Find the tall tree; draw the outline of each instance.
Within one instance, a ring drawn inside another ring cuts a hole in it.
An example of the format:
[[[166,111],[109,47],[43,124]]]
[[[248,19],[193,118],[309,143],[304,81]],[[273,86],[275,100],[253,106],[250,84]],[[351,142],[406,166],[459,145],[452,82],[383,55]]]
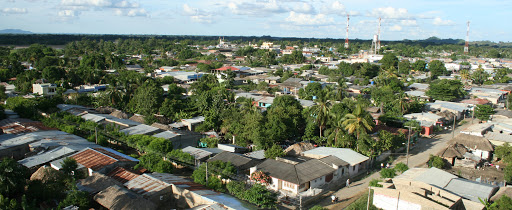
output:
[[[398,67],[398,58],[394,55],[396,54],[390,53],[386,53],[383,57],[379,62],[382,63],[382,69],[387,70],[391,68],[397,69]]]
[[[438,100],[451,101],[462,97],[467,94],[465,90],[463,88],[463,84],[458,80],[446,80],[442,79],[444,80],[436,80],[430,83],[429,88],[429,89],[426,93],[426,94],[434,99]]]
[[[312,106],[311,110],[315,118],[315,121],[319,127],[320,134],[320,138],[324,137],[323,136],[323,131],[325,128],[329,119],[329,113],[331,106],[332,105],[330,100],[328,100],[328,94],[324,94],[320,96],[319,97],[319,98],[315,100],[316,104],[316,105]]]
[[[445,64],[438,60],[432,60],[428,65],[429,71],[430,69],[431,78],[433,79],[437,79],[438,76],[442,76],[447,74],[448,73],[445,66],[443,65]]]
[[[367,132],[368,131],[373,129],[373,121],[369,115],[362,107],[360,104],[357,104],[355,110],[351,113],[345,115],[343,119],[343,125],[349,134],[356,133],[356,138],[359,140],[360,135]]]
[[[133,113],[138,113],[144,115],[149,115],[156,114],[162,102],[163,94],[163,89],[159,86],[158,86],[156,82],[150,79],[143,84],[143,85],[136,89],[135,93],[133,97],[130,101],[129,106]]]

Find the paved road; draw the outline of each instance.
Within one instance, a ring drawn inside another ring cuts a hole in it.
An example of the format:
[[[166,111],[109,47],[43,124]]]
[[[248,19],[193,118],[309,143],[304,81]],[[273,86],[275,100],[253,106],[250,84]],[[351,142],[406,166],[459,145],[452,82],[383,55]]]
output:
[[[329,209],[342,209],[348,206],[368,190],[368,185],[371,180],[380,178],[380,174],[377,172],[361,180],[354,182],[349,188],[345,187],[335,192],[334,195],[339,198],[340,202],[332,205],[330,197],[333,193],[329,193],[325,194],[323,199],[319,200],[318,203],[308,206],[309,208],[316,205],[319,205]],[[452,138],[452,134],[451,130],[447,130],[433,138],[421,138],[414,148],[410,150],[409,163],[409,167],[426,167],[426,163],[428,160],[430,154],[436,154],[445,147],[447,142]],[[458,132],[471,124],[471,119],[469,119],[469,123],[456,127],[455,134],[460,133]],[[405,155],[402,155],[393,162],[393,165],[399,162],[405,163],[406,161]]]

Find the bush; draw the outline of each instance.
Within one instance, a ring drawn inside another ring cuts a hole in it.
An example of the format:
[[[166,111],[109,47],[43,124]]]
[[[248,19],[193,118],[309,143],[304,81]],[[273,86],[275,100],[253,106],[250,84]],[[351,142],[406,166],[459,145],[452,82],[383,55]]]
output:
[[[258,184],[254,184],[250,189],[245,192],[244,199],[256,205],[263,208],[275,208],[277,199],[276,198],[276,194],[268,190],[265,186]]]
[[[323,207],[319,205],[315,205],[317,206],[314,206],[308,210],[328,210],[328,209]]]
[[[225,186],[231,194],[240,199],[248,201],[251,203],[263,208],[275,208],[277,199],[276,198],[276,194],[268,190],[265,186],[258,184],[251,186],[250,187],[243,182],[235,181],[231,181]]]
[[[171,152],[167,153],[167,157],[171,159],[176,159],[179,161],[192,164],[195,164],[195,158],[191,155],[188,153],[184,152],[180,149],[175,149],[177,150],[172,150]]]
[[[369,186],[376,187],[384,187],[380,184],[377,183],[381,181],[380,179],[372,179],[369,184]]]
[[[430,157],[428,163],[428,167],[435,167],[440,169],[444,169],[446,166],[446,161],[442,158],[438,156],[430,155]]]
[[[241,198],[242,198],[245,192],[247,187],[245,183],[244,182],[236,181],[231,181],[226,185],[227,191],[236,197]]]
[[[393,168],[383,168],[382,170],[381,168],[380,174],[382,178],[393,178],[396,174],[395,169]]]
[[[216,176],[210,176],[208,179],[207,187],[211,189],[213,189],[220,192],[224,192],[224,185],[222,183],[221,179],[220,179]]]
[[[344,209],[349,210],[356,210],[367,209],[368,195],[366,192],[365,194],[355,201],[355,202],[351,204],[346,208]],[[373,190],[371,190],[370,203],[369,209],[372,210],[378,210],[378,208],[373,205]]]
[[[409,169],[407,165],[403,163],[399,163],[395,165],[394,169],[398,172],[402,173],[408,170]]]

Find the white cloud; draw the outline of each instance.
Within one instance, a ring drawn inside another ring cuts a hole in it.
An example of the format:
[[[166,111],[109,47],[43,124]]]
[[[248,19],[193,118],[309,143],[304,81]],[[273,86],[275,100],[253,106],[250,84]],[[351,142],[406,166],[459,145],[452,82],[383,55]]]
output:
[[[61,3],[61,5],[66,6],[78,6],[97,7],[110,7],[114,6],[114,5],[113,1],[109,0],[62,0]]]
[[[322,13],[329,14],[345,15],[346,13],[346,7],[339,1],[332,1],[334,2],[324,5],[322,9]]]
[[[400,22],[402,26],[416,26],[418,25],[416,20],[401,20]]]
[[[195,8],[192,7],[187,4],[184,4],[183,7],[183,14],[187,16],[190,16],[191,21],[201,23],[206,23],[208,24],[213,23],[213,14],[209,12]]]
[[[402,27],[399,25],[393,25],[390,29],[390,31],[402,31]]]
[[[413,19],[414,17],[408,13],[408,10],[404,8],[397,8],[389,7],[386,7],[382,8],[377,8],[372,10],[369,14],[369,16],[380,17],[384,19]]]
[[[266,16],[278,13],[283,13],[287,11],[285,8],[278,4],[276,0],[271,0],[267,2],[256,1],[250,0],[244,1],[232,1],[227,4],[227,8],[233,13],[238,15],[259,16]]]
[[[148,13],[145,9],[141,8],[139,4],[135,3],[125,0],[61,0],[60,5],[60,9],[59,16],[64,17],[70,17],[62,15],[71,14],[70,10],[71,11],[86,11],[95,10],[99,11],[104,10],[111,10],[114,14],[119,16],[138,17],[149,17]],[[79,16],[81,13],[75,12],[73,17]]]
[[[74,10],[62,10],[58,12],[58,16],[63,17],[75,17],[79,15],[79,12]]]
[[[7,14],[22,14],[27,13],[27,9],[25,8],[3,8],[1,11],[2,13]]]
[[[326,15],[322,14],[313,15],[307,14],[297,13],[293,11],[291,11],[289,15],[285,20],[286,21],[292,23],[296,25],[309,26],[314,26],[329,25],[334,23],[334,19],[331,17],[326,17]]]
[[[434,18],[433,23],[434,25],[443,26],[448,26],[455,25],[455,23],[453,21],[449,20],[444,20],[439,17],[435,17],[437,18]]]
[[[307,3],[299,3],[301,4],[296,4],[291,6],[288,10],[294,11],[300,13],[314,13],[314,8],[311,4]]]
[[[137,8],[133,9],[114,9],[114,13],[119,16],[137,17],[149,17],[149,16],[148,12],[144,9],[140,8]]]

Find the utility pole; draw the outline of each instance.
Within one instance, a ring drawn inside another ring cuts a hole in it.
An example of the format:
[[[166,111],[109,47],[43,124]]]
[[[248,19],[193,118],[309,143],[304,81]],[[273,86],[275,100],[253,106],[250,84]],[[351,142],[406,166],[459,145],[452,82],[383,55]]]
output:
[[[475,112],[476,110],[476,106],[473,107],[472,116],[472,124],[473,124]]]
[[[455,132],[455,127],[456,119],[456,115],[454,115],[454,119],[453,122],[454,120],[453,124],[452,133],[452,138],[454,138]]]
[[[371,190],[371,186],[369,186],[368,189],[369,189],[368,193],[367,206],[367,210],[369,210],[370,200]]]
[[[406,165],[408,166],[409,155],[410,141],[410,137],[412,128],[416,128],[417,127],[407,126],[403,126],[409,128],[409,132],[407,146],[406,161]]]
[[[98,138],[97,127],[95,127],[95,136],[96,144],[98,144]]]
[[[206,185],[208,185],[208,162],[206,162]]]

